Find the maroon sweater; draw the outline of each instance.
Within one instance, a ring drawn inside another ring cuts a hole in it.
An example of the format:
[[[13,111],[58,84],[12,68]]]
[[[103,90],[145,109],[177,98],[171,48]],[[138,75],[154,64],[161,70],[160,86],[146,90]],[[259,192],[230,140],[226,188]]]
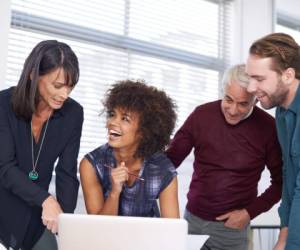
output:
[[[252,114],[246,119],[235,125],[231,125],[226,122],[221,110],[221,101],[216,101],[199,106],[192,112],[183,125],[176,134],[167,151],[167,155],[177,168],[193,148],[194,150],[194,169],[187,198],[188,198],[187,209],[193,214],[205,220],[213,220],[220,215],[233,210],[245,208],[252,219],[261,213],[267,211],[276,203],[280,200],[281,195],[282,177],[282,165],[280,145],[277,140],[275,122],[273,117],[257,107],[255,107]],[[257,189],[259,180],[262,172],[266,166],[271,174],[271,183],[264,193],[257,197]]]

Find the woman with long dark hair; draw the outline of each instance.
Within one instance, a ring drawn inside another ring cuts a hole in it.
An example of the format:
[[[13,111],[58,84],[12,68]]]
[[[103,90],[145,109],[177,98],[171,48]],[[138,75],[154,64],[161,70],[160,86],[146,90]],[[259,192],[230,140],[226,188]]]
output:
[[[79,75],[78,59],[72,50],[67,44],[53,40],[45,40],[36,45],[26,60],[17,86],[4,90],[0,92],[0,138],[1,142],[0,163],[0,242],[7,247],[15,249],[32,249],[43,233],[45,227],[53,233],[57,233],[57,219],[59,214],[63,212],[73,212],[76,205],[79,183],[77,177],[77,162],[83,119],[83,110],[81,106],[68,96],[78,81]],[[56,197],[50,194],[48,190],[54,167],[56,172]]]

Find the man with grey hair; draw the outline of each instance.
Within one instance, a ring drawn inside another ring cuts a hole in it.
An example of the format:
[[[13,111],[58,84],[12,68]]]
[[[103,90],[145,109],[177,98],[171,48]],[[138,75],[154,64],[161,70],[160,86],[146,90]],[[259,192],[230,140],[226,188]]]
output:
[[[174,137],[166,153],[177,168],[187,156],[194,149],[193,173],[188,194],[187,193],[188,202],[186,207],[185,216],[188,222],[190,234],[206,234],[211,236],[201,249],[220,250],[246,250],[248,243],[248,233],[250,220],[262,213],[269,210],[273,205],[279,201],[281,195],[282,175],[281,169],[282,165],[280,146],[277,139],[274,118],[263,110],[255,106],[256,101],[253,95],[246,92],[249,80],[245,72],[245,65],[236,65],[225,72],[223,79],[223,99],[201,105],[192,112]],[[265,166],[270,170],[271,182],[268,188],[258,197],[258,182]]]

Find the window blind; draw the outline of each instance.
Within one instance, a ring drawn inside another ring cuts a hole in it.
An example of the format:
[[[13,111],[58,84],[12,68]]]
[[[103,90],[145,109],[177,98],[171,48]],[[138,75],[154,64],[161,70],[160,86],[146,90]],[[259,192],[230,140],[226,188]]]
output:
[[[33,47],[40,41],[46,39],[56,39],[67,43],[73,48],[79,59],[81,73],[79,82],[70,96],[83,105],[85,114],[79,158],[96,147],[106,142],[105,117],[99,114],[103,108],[101,102],[106,91],[115,81],[126,79],[143,79],[148,83],[166,91],[176,102],[178,106],[177,129],[197,105],[217,99],[219,95],[219,82],[224,69],[229,63],[230,48],[232,39],[231,20],[233,8],[232,1],[224,0],[209,1],[201,0],[109,0],[88,0],[84,1],[76,0],[63,1],[53,0],[44,1],[34,0],[12,0],[12,16],[9,40],[6,82],[5,87],[16,85],[25,59]]]

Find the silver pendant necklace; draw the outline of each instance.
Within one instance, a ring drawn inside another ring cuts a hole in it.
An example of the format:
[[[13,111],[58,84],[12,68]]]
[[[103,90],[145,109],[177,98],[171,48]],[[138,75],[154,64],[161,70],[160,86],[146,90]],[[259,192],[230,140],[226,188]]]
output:
[[[35,162],[34,159],[34,145],[33,141],[34,139],[32,127],[32,119],[31,122],[31,143],[32,161],[32,169],[29,173],[28,175],[30,180],[34,181],[38,179],[39,177],[37,170],[36,171],[38,161],[40,154],[44,141],[46,133],[48,126],[49,121],[50,119],[51,113],[50,113],[46,123],[41,142]]]

